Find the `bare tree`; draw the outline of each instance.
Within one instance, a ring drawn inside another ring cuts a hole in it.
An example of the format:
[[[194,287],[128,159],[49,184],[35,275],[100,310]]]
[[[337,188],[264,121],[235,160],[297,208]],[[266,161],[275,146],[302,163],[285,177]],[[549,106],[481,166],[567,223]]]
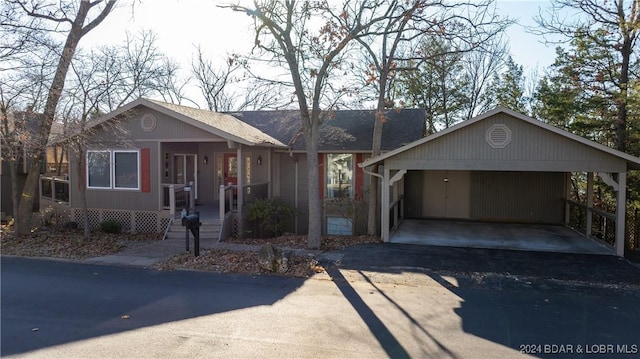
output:
[[[614,125],[616,136],[616,148],[621,151],[626,151],[628,137],[627,108],[629,101],[629,90],[631,67],[637,57],[635,50],[640,32],[640,3],[636,0],[613,0],[609,1],[595,0],[554,0],[546,13],[540,13],[536,21],[540,27],[533,32],[545,35],[560,35],[560,42],[569,42],[576,38],[585,38],[600,50],[609,54],[602,68],[592,75],[605,77],[614,84],[617,93],[611,93],[616,97],[617,119]],[[567,11],[574,11],[576,16],[562,16]]]
[[[138,96],[172,96],[171,99],[180,100],[182,95],[178,87],[175,93],[167,95],[165,89],[175,85],[177,67],[155,47],[155,37],[152,32],[145,31],[136,37],[129,35],[124,43],[118,46],[104,47],[86,54],[78,53],[71,66],[71,73],[61,103],[60,116],[64,123],[65,130],[63,143],[74,153],[73,157],[79,180],[80,200],[84,213],[84,222],[85,240],[90,238],[90,227],[88,221],[86,195],[87,182],[83,173],[87,160],[87,149],[99,149],[117,143],[121,145],[129,145],[126,136],[126,132],[122,124],[129,114],[124,114],[115,119],[97,124],[95,120],[101,115],[113,111]],[[109,133],[107,142],[94,134],[98,131]]]
[[[121,141],[126,131],[122,128],[120,121],[101,122],[99,127],[93,122],[102,112],[113,110],[108,107],[108,100],[115,100],[114,93],[128,93],[128,91],[118,91],[118,86],[122,86],[122,82],[118,75],[110,72],[112,60],[111,56],[94,56],[90,54],[86,56],[78,56],[71,64],[72,75],[68,80],[68,89],[64,92],[61,104],[60,116],[64,125],[64,132],[59,140],[68,150],[72,152],[78,181],[79,195],[83,213],[84,240],[89,240],[91,235],[86,197],[86,179],[83,172],[87,160],[86,155],[89,144],[94,148],[105,146],[98,137],[93,136],[97,130],[108,131],[110,144]]]
[[[191,70],[199,89],[207,104],[207,108],[211,111],[231,111],[254,110],[269,108],[277,108],[284,104],[280,96],[279,85],[270,81],[261,81],[258,76],[252,76],[248,60],[237,54],[228,55],[221,66],[216,66],[213,61],[208,58],[201,48],[197,47],[192,63]]]
[[[2,161],[8,163],[12,191],[11,195],[12,209],[14,214],[18,208],[18,166],[24,159],[23,152],[25,143],[28,142],[29,134],[26,123],[32,111],[17,111],[14,107],[13,103],[17,95],[8,93],[4,90],[4,86],[0,86],[0,137],[2,149],[1,153]]]
[[[217,68],[205,55],[201,47],[197,47],[196,52],[192,61],[192,72],[194,76],[201,93],[205,100],[210,111],[227,111],[232,110],[233,96],[228,89],[232,82],[237,82],[233,75],[240,70],[243,66],[240,59],[236,56],[229,56],[225,63],[223,68]]]
[[[492,78],[501,71],[504,66],[505,60],[509,52],[507,43],[503,36],[499,35],[488,41],[483,49],[477,49],[466,54],[463,59],[464,69],[465,75],[467,79],[467,92],[469,101],[466,110],[465,119],[470,119],[490,109],[485,106],[481,100]]]
[[[18,211],[19,203],[19,189],[18,168],[25,165],[25,154],[31,151],[34,146],[34,134],[40,121],[48,84],[52,77],[52,73],[55,68],[54,64],[45,60],[38,63],[32,63],[26,58],[21,61],[22,67],[20,71],[9,71],[0,73],[0,137],[2,141],[2,160],[8,164],[9,168],[11,186],[12,212],[15,216]],[[14,220],[14,233],[20,228],[20,223]]]
[[[395,106],[392,91],[395,78],[398,72],[415,70],[424,61],[436,59],[449,55],[465,53],[480,48],[508,25],[509,21],[499,18],[492,10],[492,0],[478,1],[460,1],[452,3],[441,0],[414,0],[410,1],[390,1],[385,9],[384,19],[377,24],[378,28],[367,37],[361,37],[357,39],[367,53],[370,64],[367,74],[367,82],[376,86],[377,100],[375,121],[372,146],[372,157],[381,154],[382,132],[386,111]],[[377,230],[375,222],[378,191],[377,180],[372,180],[369,193],[368,208],[368,234],[375,234]],[[440,51],[430,51],[430,47],[416,46],[426,36],[451,44],[445,47],[439,46]],[[377,173],[377,165],[370,170]]]
[[[30,217],[37,190],[42,156],[47,144],[58,103],[60,99],[68,70],[81,38],[97,26],[105,19],[115,6],[117,0],[72,1],[47,1],[7,0],[8,6],[16,13],[15,26],[26,31],[34,26],[34,34],[43,33],[61,32],[66,34],[66,40],[59,53],[55,74],[47,92],[47,98],[38,131],[34,137],[34,149],[28,153],[29,171],[20,200],[19,209],[16,214],[16,222],[21,224],[15,234],[21,235],[26,233],[28,229],[26,225]],[[90,15],[95,12],[95,16]]]
[[[346,56],[353,40],[373,34],[377,31],[376,25],[387,17],[387,1],[346,1],[339,6],[331,6],[328,1],[311,2],[290,0],[280,1],[259,1],[255,0],[252,7],[230,5],[225,7],[246,13],[255,19],[255,47],[271,66],[287,69],[286,76],[275,79],[294,88],[294,97],[300,110],[302,130],[306,146],[308,173],[309,217],[308,248],[319,248],[321,240],[321,204],[318,173],[319,169],[318,150],[319,128],[323,120],[327,117],[338,100],[348,92],[342,85],[342,80],[333,73],[343,74]],[[286,77],[291,78],[287,83]]]

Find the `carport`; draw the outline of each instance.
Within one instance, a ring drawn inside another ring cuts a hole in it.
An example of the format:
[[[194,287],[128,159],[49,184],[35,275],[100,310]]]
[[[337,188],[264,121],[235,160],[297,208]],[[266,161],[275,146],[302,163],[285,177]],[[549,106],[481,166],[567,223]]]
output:
[[[402,218],[462,220],[469,222],[517,223],[531,225],[568,225],[572,207],[579,206],[586,210],[587,237],[590,236],[591,220],[594,215],[602,215],[615,222],[615,253],[624,256],[625,203],[626,199],[626,176],[628,171],[640,169],[640,159],[594,142],[508,109],[499,107],[491,111],[377,157],[368,160],[358,165],[366,169],[375,164],[379,165],[379,173],[373,174],[381,179],[381,237],[386,242],[390,241],[391,233],[400,228]],[[595,174],[616,191],[616,212],[611,215],[593,209],[593,181]],[[587,192],[586,205],[570,201],[571,172],[587,173]],[[423,234],[429,229],[420,228]]]

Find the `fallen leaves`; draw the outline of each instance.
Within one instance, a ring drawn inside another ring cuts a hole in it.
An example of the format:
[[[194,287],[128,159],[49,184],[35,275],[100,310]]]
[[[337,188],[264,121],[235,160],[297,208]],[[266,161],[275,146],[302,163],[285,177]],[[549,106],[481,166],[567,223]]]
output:
[[[188,269],[219,273],[232,273],[252,275],[259,275],[263,274],[274,275],[278,275],[307,278],[316,273],[320,273],[324,272],[324,268],[312,257],[290,254],[288,262],[289,268],[285,273],[276,274],[271,272],[267,272],[260,268],[258,261],[258,252],[243,252],[223,250],[209,250],[207,251],[202,251],[200,257],[193,257],[192,254],[186,253],[174,256],[167,260],[156,265],[155,268],[162,270]]]
[[[117,253],[133,242],[155,241],[161,237],[157,234],[110,234],[99,232],[92,233],[91,239],[85,242],[82,230],[53,230],[43,229],[19,238],[13,238],[12,234],[4,230],[0,242],[0,248],[3,255],[12,255],[36,257],[48,257],[72,259],[84,259],[107,254]]]

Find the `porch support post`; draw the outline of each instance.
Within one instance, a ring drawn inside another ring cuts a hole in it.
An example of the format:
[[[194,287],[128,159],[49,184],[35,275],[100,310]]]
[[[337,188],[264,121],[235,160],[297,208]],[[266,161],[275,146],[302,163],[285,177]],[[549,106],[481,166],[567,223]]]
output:
[[[272,152],[273,152],[271,148],[269,148],[267,154],[266,164],[267,168],[267,180],[269,184],[268,183],[267,189],[268,191],[267,198],[272,198],[273,196],[272,189],[273,185],[272,160]]]
[[[389,228],[389,202],[390,172],[388,168],[384,168],[382,181],[381,192],[381,205],[380,203],[381,211],[381,235],[383,242],[389,242],[390,237]]]
[[[175,185],[170,183],[169,188],[169,210],[170,218],[174,219],[175,217],[176,210],[175,201]]]
[[[394,231],[396,230],[399,224],[399,213],[398,211],[399,207],[399,203],[395,202],[398,201],[398,182],[394,181],[392,185],[392,202],[395,204],[393,208],[393,225]],[[396,177],[395,175],[394,178]]]
[[[195,186],[194,181],[190,181],[188,184],[190,188],[190,190],[188,194],[189,198],[189,213],[191,214],[195,213]]]
[[[237,147],[237,202],[238,228],[238,235],[241,239],[243,236],[243,212],[244,190],[244,172],[245,160],[243,157],[243,148],[242,144],[238,144]]]
[[[616,220],[615,243],[616,254],[624,258],[625,244],[625,232],[626,226],[625,227],[626,204],[626,172],[620,172],[618,175],[618,179],[617,183],[618,185],[616,203]]]
[[[585,233],[587,238],[590,238],[592,233],[592,220],[593,218],[591,209],[593,208],[593,194],[594,176],[594,172],[587,172],[587,189],[586,204],[587,208],[586,215],[586,226]]]
[[[226,201],[225,194],[225,187],[222,183],[219,187],[219,218],[222,222],[223,221],[225,216],[225,199]]]

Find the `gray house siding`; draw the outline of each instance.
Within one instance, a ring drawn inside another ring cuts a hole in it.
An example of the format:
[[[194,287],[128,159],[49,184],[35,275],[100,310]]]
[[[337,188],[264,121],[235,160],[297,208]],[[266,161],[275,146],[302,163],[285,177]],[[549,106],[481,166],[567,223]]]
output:
[[[293,158],[288,154],[278,153],[280,166],[279,171],[280,184],[279,189],[281,199],[296,207],[298,211],[297,221],[291,231],[297,230],[297,233],[306,233],[308,230],[308,194],[307,190],[308,179],[308,175],[306,154],[294,154]]]
[[[610,172],[621,172],[626,168],[626,161],[583,144],[568,139],[523,121],[516,119],[505,113],[499,113],[492,117],[463,128],[396,155],[385,161],[385,166],[389,168],[457,170],[484,170],[488,169],[510,171],[554,171],[558,172],[606,170]],[[486,139],[488,130],[495,124],[504,124],[511,132],[511,142],[503,148],[492,148]]]
[[[117,136],[127,139],[143,140],[159,142],[170,141],[174,142],[183,140],[193,142],[201,139],[205,139],[211,141],[217,140],[222,142],[227,140],[225,140],[197,127],[188,125],[181,121],[177,121],[173,118],[164,114],[145,107],[139,107],[135,110],[131,110],[120,117],[126,128],[126,134]],[[110,131],[98,133],[94,137],[101,139],[113,140],[115,136],[114,132]],[[155,120],[155,125],[151,126],[152,122],[149,115],[152,115]],[[133,116],[128,122],[126,116]],[[143,117],[144,121],[145,125],[143,125]]]
[[[150,148],[150,170],[151,176],[149,193],[138,190],[95,189],[91,188],[86,190],[86,197],[89,208],[117,209],[138,210],[159,210],[161,205],[159,195],[160,191],[158,179],[159,167],[159,158],[157,148],[157,143],[151,142],[136,142],[136,149]],[[70,176],[70,199],[72,207],[81,208],[78,183],[80,183],[77,171],[71,171]],[[74,166],[77,160],[74,153],[72,159]]]

